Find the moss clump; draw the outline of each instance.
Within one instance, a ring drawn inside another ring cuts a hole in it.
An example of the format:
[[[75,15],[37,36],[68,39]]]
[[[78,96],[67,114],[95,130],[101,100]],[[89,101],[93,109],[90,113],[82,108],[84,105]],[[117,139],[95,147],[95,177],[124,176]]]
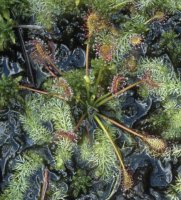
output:
[[[26,132],[32,140],[34,144],[39,144],[39,145],[50,142],[52,139],[52,135],[50,130],[48,130],[44,124],[46,121],[42,118],[41,113],[43,116],[43,113],[41,111],[43,106],[44,98],[40,95],[34,95],[30,97],[29,96],[29,100],[27,97],[25,108],[26,108],[25,112],[26,112],[25,114],[20,116],[20,121],[22,122],[24,131],[26,131]]]
[[[72,179],[72,183],[71,186],[70,186],[73,192],[73,195],[76,199],[80,193],[87,194],[88,190],[87,192],[87,187],[88,189],[91,185],[91,177],[86,174],[86,171],[79,169],[73,177]]]
[[[73,142],[68,139],[62,139],[57,142],[56,141],[57,145],[57,146],[56,150],[54,154],[55,158],[55,169],[60,170],[64,169],[64,167],[67,161],[70,161],[73,153],[73,149],[75,145]]]
[[[155,82],[158,86],[159,87],[149,87],[148,92],[149,90],[149,95],[152,95],[158,98],[163,101],[169,98],[170,97],[176,96],[177,97],[181,96],[181,84],[179,80],[175,75],[172,68],[170,68],[170,66],[166,64],[162,58],[158,58],[150,59],[146,58],[141,60],[139,65],[138,66],[137,75],[141,77],[143,77],[145,73],[151,74],[150,75],[150,77],[154,83]]]
[[[75,144],[76,140],[76,136],[73,132],[73,122],[71,113],[70,108],[68,104],[62,100],[55,98],[47,98],[41,95],[34,94],[27,98],[26,105],[26,114],[19,117],[23,125],[23,127],[26,132],[35,145],[40,145],[49,144],[53,142],[56,143],[56,149],[54,153],[56,163],[55,166],[56,170],[64,169],[64,165],[67,161],[71,159],[73,148]]]
[[[58,16],[60,16],[66,13],[75,12],[76,9],[75,2],[74,0],[64,1],[66,0],[37,0],[39,1],[33,0],[28,0],[31,12],[36,18],[36,23],[43,26],[47,29],[50,30],[52,27],[54,23],[55,18]]]
[[[104,180],[109,179],[111,176],[111,174],[114,174],[119,168],[117,161],[117,159],[113,149],[112,146],[109,141],[105,136],[102,130],[98,129],[95,132],[95,141],[92,147],[87,144],[84,142],[81,147],[81,158],[92,166],[96,166],[95,171],[95,176],[100,178]]]
[[[21,77],[14,78],[12,77],[7,77],[3,74],[0,79],[0,109],[2,109],[6,107],[13,99],[15,100],[19,100],[21,101],[22,99],[20,95],[19,94],[19,82],[21,79]]]
[[[181,177],[179,176],[178,176],[175,182],[175,184],[172,184],[168,189],[166,193],[168,199],[171,200],[178,200],[180,199],[181,191]]]
[[[21,158],[16,164],[14,169],[15,171],[8,186],[3,192],[3,193],[0,197],[0,199],[5,200],[23,200],[24,198],[24,196],[30,185],[29,179],[34,173],[35,172],[42,167],[42,158],[35,152],[29,151],[25,153],[24,154]]]

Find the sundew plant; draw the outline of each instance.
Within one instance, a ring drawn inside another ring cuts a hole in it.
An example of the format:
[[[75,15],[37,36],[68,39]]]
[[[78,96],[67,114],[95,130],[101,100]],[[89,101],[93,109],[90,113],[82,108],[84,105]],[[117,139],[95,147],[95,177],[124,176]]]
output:
[[[27,138],[27,146],[17,151],[7,166],[9,179],[2,184],[0,200],[47,199],[57,200],[62,199],[98,199],[102,200],[113,199],[116,192],[122,195],[124,199],[133,197],[138,181],[144,183],[145,178],[138,180],[136,172],[129,157],[145,153],[151,161],[164,163],[169,161],[173,165],[173,169],[180,167],[181,111],[181,83],[178,69],[181,63],[181,51],[180,28],[181,6],[178,0],[169,1],[165,0],[150,1],[136,0],[125,1],[119,0],[98,1],[68,0],[26,0],[9,3],[2,2],[4,6],[0,15],[3,27],[7,26],[9,31],[4,31],[0,43],[0,50],[5,50],[10,40],[16,45],[20,37],[25,57],[25,73],[20,76],[7,76],[3,73],[0,80],[0,109],[3,111],[15,104],[22,108],[17,113],[21,129],[21,138]],[[64,31],[69,36],[72,30],[67,22],[70,16],[75,16],[84,32],[84,39],[82,47],[85,53],[85,65],[66,70],[60,62],[59,43],[55,33],[57,29]],[[181,193],[179,169],[173,173],[173,180],[162,188],[161,197],[165,199],[179,200]],[[132,123],[124,120],[137,113],[139,108],[125,107],[129,99],[134,99],[137,104],[141,104],[146,111]],[[30,76],[40,72],[47,75],[41,82],[35,78],[35,84],[30,82]],[[27,73],[27,59],[32,68],[32,74]],[[30,183],[36,179],[38,183],[36,188]],[[60,24],[66,24],[67,30],[61,29]],[[21,30],[25,30],[24,40],[22,35]],[[152,102],[148,107],[147,102]]]

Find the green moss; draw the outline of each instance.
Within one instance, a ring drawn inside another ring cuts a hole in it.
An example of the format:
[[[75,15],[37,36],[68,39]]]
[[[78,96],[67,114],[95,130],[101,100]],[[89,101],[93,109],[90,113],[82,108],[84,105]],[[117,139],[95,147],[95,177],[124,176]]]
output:
[[[174,31],[167,31],[169,32],[164,32],[161,37],[160,42],[160,46],[165,49],[166,53],[167,52],[175,67],[179,66],[181,59],[181,42],[179,38],[179,34],[178,36]]]
[[[177,101],[168,100],[164,103],[162,103],[163,108],[158,110],[151,114],[151,116],[145,120],[151,127],[152,131],[158,133],[156,134],[161,134],[163,138],[169,141],[172,140],[177,140],[181,138],[181,126],[180,122],[181,116],[181,110],[177,105]]]
[[[139,65],[139,67],[137,71],[137,75],[140,77],[143,77],[145,73],[149,73],[150,74],[150,78],[157,84],[158,84],[158,87],[149,87],[149,94],[161,99],[161,100],[165,100],[169,97],[174,96],[181,96],[181,85],[180,81],[176,77],[170,66],[166,64],[162,58],[156,58],[152,59],[144,58],[146,59],[142,59]]]
[[[72,156],[74,144],[73,142],[67,139],[62,139],[57,142],[57,146],[56,150],[54,154],[55,158],[55,169],[59,170],[63,170],[65,167],[65,163],[68,161],[70,161]]]
[[[172,184],[168,189],[166,193],[168,199],[171,200],[178,200],[180,199],[181,191],[181,177],[179,176],[178,176],[175,182],[175,184]]]
[[[171,13],[176,12],[174,11],[179,10],[181,9],[180,5],[180,1],[178,0],[141,0],[139,1],[138,2],[139,8],[142,12],[147,13],[145,12],[150,13],[154,13],[154,12],[159,10],[160,11]]]
[[[5,11],[1,14],[0,15],[0,33],[1,31],[0,40],[0,51],[4,50],[8,45],[13,43],[14,45],[15,43],[15,36],[13,30],[14,23],[12,19],[11,19],[9,15],[9,11],[7,11],[9,10]],[[7,17],[4,17],[5,16]]]
[[[1,200],[23,200],[27,190],[29,187],[31,183],[30,184],[29,179],[33,174],[35,172],[42,167],[42,158],[36,153],[31,151],[27,151],[23,156],[16,164],[15,167],[15,173],[14,173],[8,186],[3,192],[3,193],[0,197]]]
[[[93,145],[91,146],[88,144],[87,143],[86,139],[81,146],[81,158],[92,166],[96,166],[95,171],[95,176],[96,176],[104,180],[107,180],[111,178],[111,177],[116,171],[118,169],[117,160],[116,156],[112,147],[112,146],[109,141],[105,136],[102,130],[98,129],[97,129],[95,133],[95,140]]]
[[[94,134],[95,134],[94,142],[93,145],[90,145],[87,140],[88,139],[84,139],[82,145],[80,146],[81,158],[82,160],[88,164],[91,168],[95,168],[94,173],[97,178],[101,178],[103,180],[109,180],[113,175],[119,168],[116,155],[115,154],[112,146],[110,143],[110,142],[105,136],[102,130],[98,129],[96,129]],[[112,133],[114,132],[113,130]]]
[[[86,174],[86,171],[79,169],[74,176],[73,176],[71,185],[70,187],[73,192],[73,195],[76,199],[80,193],[87,194],[88,190],[88,189],[91,185],[91,177]]]
[[[41,117],[43,116],[42,109],[44,101],[43,97],[40,95],[33,95],[27,99],[25,107],[26,108],[25,112],[26,112],[25,114],[20,116],[20,119],[23,125],[23,128],[32,140],[33,140],[34,144],[39,144],[39,145],[50,142],[52,140],[52,136],[50,131],[43,125],[43,121],[45,124],[46,120]]]
[[[12,17],[11,11],[19,13],[21,9],[26,4],[26,0],[7,0],[9,1],[4,0],[0,0],[0,37],[0,51],[2,51],[7,48],[10,44],[15,44],[16,40],[13,28],[16,26],[16,22]],[[24,11],[25,13],[25,8]]]
[[[75,1],[73,0],[65,1],[67,0],[28,0],[28,1],[30,5],[31,12],[34,16],[35,14],[37,24],[44,26],[47,30],[51,29],[56,17],[65,14],[74,12],[76,10]]]
[[[68,187],[67,184],[63,183],[54,182],[49,180],[49,187],[47,192],[47,196],[45,196],[49,199],[47,200],[65,200],[67,196]]]
[[[97,164],[97,168],[95,169],[95,173],[97,177],[101,177],[101,178],[106,180],[111,178],[118,168],[117,162],[117,158],[112,147],[112,146],[107,138],[106,139],[104,134],[101,130],[97,130],[95,134],[96,139],[93,147],[93,151],[95,156],[95,161]]]
[[[148,28],[145,24],[146,20],[145,16],[140,13],[136,13],[138,12],[132,14],[130,19],[125,21],[124,25],[123,23],[125,33],[128,33],[129,32],[133,34],[135,33],[140,34],[144,34],[149,30]]]
[[[4,107],[8,106],[9,103],[14,99],[19,100],[21,101],[22,99],[20,95],[19,94],[19,82],[21,79],[21,77],[15,78],[11,77],[7,77],[3,74],[0,79],[0,109],[4,108]]]
[[[168,139],[166,140],[173,139],[180,139],[181,137],[181,125],[180,121],[181,117],[181,110],[179,109],[175,109],[170,112],[169,118],[170,119],[166,122],[170,124],[169,125],[167,129],[162,133],[163,138]]]
[[[179,144],[172,144],[172,146],[168,148],[167,149],[165,153],[164,153],[162,157],[165,158],[170,158],[168,159],[173,158],[175,160],[179,159],[181,156],[181,145]]]
[[[53,122],[55,130],[59,131],[63,130],[62,131],[72,132],[73,130],[73,120],[71,112],[70,107],[67,103],[61,100],[55,98],[51,98],[51,99],[47,101],[46,105],[41,109],[42,114],[41,114],[44,120],[49,120]]]
[[[82,143],[81,143],[79,147],[80,149],[80,156],[81,160],[82,160],[88,163],[93,167],[96,165],[95,162],[95,158],[93,152],[93,147],[94,146],[90,145],[90,140],[89,142],[87,138],[84,138]]]
[[[95,11],[96,11],[102,15],[107,16],[109,16],[114,12],[122,8],[123,8],[131,2],[131,0],[106,0],[108,1],[100,0],[92,0],[94,1],[88,0],[90,1],[84,1],[89,3],[87,4]]]
[[[74,98],[74,100],[75,98],[78,103],[81,100],[85,99],[85,94],[80,91],[85,91],[85,83],[84,79],[85,71],[81,69],[74,69],[76,70],[72,70],[65,73],[64,77],[67,81],[69,84],[71,88],[73,88]]]
[[[72,115],[70,110],[70,106],[64,101],[57,98],[52,97],[47,97],[43,95],[39,94],[35,94],[30,96],[26,100],[25,111],[25,115],[21,115],[20,118],[21,121],[24,129],[35,144],[40,144],[49,143],[52,141],[53,135],[52,131],[51,131],[46,127],[46,123],[49,122],[49,123],[53,123],[53,129],[54,132],[59,131],[69,132],[73,132],[73,122]],[[56,90],[53,88],[52,93]],[[59,88],[60,92],[62,92],[61,88],[60,90]]]

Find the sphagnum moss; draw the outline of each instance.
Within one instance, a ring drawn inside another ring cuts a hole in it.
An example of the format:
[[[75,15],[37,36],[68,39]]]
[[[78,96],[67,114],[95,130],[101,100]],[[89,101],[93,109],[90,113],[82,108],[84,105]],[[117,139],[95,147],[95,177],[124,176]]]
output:
[[[0,197],[0,199],[5,200],[20,200],[25,198],[25,195],[29,187],[29,179],[33,174],[35,172],[40,169],[43,165],[43,160],[36,152],[30,151],[26,151],[19,161],[18,160],[15,166],[15,173],[12,175],[11,180],[8,186],[3,192],[3,193]]]

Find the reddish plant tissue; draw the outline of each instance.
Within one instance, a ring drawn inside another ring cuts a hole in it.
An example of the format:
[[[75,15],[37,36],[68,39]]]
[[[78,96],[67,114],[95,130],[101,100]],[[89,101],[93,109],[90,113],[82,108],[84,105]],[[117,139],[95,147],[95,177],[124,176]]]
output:
[[[67,139],[73,142],[76,142],[77,141],[77,137],[74,132],[68,131],[64,131],[63,130],[55,132],[54,137],[56,139]]]
[[[126,78],[120,75],[115,75],[117,76],[114,76],[110,90],[111,93],[115,95],[116,95],[117,92],[122,88],[123,88],[123,87],[125,83]]]
[[[100,57],[105,61],[109,62],[112,61],[112,53],[113,49],[111,45],[105,44],[101,45],[98,49],[98,53],[99,57]]]

